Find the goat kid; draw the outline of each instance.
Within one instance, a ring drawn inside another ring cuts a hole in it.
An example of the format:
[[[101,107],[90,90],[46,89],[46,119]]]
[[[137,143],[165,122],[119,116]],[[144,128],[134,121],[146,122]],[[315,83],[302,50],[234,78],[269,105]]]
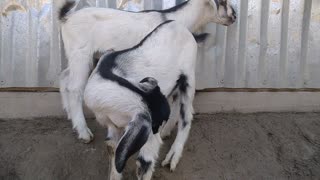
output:
[[[103,125],[108,127],[108,144],[113,150],[111,179],[120,179],[122,171],[128,158],[140,149],[137,161],[137,175],[139,179],[151,179],[160,146],[162,142],[160,135],[158,131],[163,122],[169,118],[170,110],[169,105],[172,110],[171,117],[175,112],[179,112],[180,116],[178,136],[181,138],[172,144],[174,151],[170,151],[164,163],[167,164],[171,159],[171,170],[174,170],[182,154],[183,148],[188,136],[193,116],[193,109],[192,104],[195,91],[195,65],[197,53],[197,44],[192,34],[183,26],[175,22],[167,21],[160,25],[143,39],[139,44],[129,49],[118,51],[102,56],[97,66],[90,77],[84,93],[84,99],[86,104],[94,113],[98,122]]]

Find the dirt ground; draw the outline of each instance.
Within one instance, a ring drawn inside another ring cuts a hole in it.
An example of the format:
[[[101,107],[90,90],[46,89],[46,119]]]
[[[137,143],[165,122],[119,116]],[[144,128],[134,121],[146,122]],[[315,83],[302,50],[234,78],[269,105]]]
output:
[[[184,154],[175,172],[170,172],[168,167],[163,168],[158,165],[154,176],[154,180],[232,180],[293,179],[301,180],[308,179],[320,180],[320,113],[263,113],[259,114],[228,114],[196,115],[190,136],[185,148]],[[89,120],[89,125],[95,135],[95,140],[90,145],[83,144],[76,139],[74,134],[71,130],[70,122],[64,119],[43,118],[30,120],[12,120],[0,119],[0,179],[13,179],[34,180],[38,179],[49,180],[87,180],[92,179],[97,180],[106,179],[108,171],[108,163],[104,141],[105,130],[97,125],[94,120]],[[127,165],[124,179],[135,179],[135,163],[133,157]],[[166,140],[161,152],[160,160],[163,159],[173,138]]]

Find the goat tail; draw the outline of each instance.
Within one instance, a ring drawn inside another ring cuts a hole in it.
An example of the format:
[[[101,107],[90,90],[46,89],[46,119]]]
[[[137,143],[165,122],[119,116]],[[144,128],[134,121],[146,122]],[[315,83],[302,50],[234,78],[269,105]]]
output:
[[[135,153],[140,150],[147,141],[152,130],[152,124],[151,115],[147,112],[143,112],[145,113],[141,113],[137,114],[134,118],[129,124],[124,134],[120,140],[119,144],[117,146],[115,156],[115,163],[117,171],[120,173],[122,172],[129,157],[133,155]]]
[[[77,0],[58,0],[54,1],[54,2],[58,10],[58,17],[61,22],[66,21],[67,19],[68,14],[69,14],[74,7],[75,7]]]

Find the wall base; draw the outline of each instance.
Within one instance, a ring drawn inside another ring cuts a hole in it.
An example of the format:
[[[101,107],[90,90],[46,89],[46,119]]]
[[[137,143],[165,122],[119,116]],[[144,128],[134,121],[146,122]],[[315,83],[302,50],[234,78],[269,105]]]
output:
[[[198,92],[194,102],[194,106],[196,113],[207,113],[230,112],[250,113],[261,112],[320,112],[320,92]],[[66,117],[66,115],[62,108],[60,94],[56,92],[0,92],[0,118],[23,118],[46,117]],[[87,117],[93,117],[92,113],[85,109]]]

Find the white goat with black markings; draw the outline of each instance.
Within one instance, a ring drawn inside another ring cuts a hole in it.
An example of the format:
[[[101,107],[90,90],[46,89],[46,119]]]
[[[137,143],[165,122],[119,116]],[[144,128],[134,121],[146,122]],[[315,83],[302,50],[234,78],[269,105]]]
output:
[[[170,9],[159,11],[150,10],[137,13],[104,8],[86,8],[78,11],[74,11],[74,2],[63,2],[66,0],[59,0],[57,5],[61,8],[59,15],[61,25],[61,29],[65,50],[68,61],[68,68],[62,72],[60,82],[60,90],[64,107],[68,114],[68,118],[72,120],[73,128],[77,131],[79,139],[87,143],[92,140],[93,135],[87,126],[83,112],[82,104],[83,98],[83,92],[87,83],[88,77],[94,66],[94,57],[98,52],[119,51],[135,45],[150,32],[156,27],[167,20],[175,20],[192,32],[194,32],[198,30],[209,22],[213,22],[225,25],[231,25],[236,19],[235,12],[227,0],[190,0]],[[175,142],[178,146],[173,146],[167,155],[164,164],[169,163],[170,159],[178,159],[181,155],[180,146],[184,144],[190,128],[178,129],[178,133]],[[162,137],[168,136],[176,123],[177,116],[172,116],[161,132]],[[178,122],[179,126],[185,124],[181,116]],[[176,163],[171,163],[171,169],[174,169]],[[169,71],[170,68],[162,70],[164,72]],[[150,57],[152,60],[152,53]]]
[[[174,142],[173,146],[174,152],[170,151],[163,164],[167,164],[171,159],[171,169],[174,170],[182,154],[184,144],[187,139],[193,116],[193,109],[192,104],[195,91],[195,65],[197,53],[197,44],[192,34],[183,26],[177,23],[171,21],[167,21],[160,25],[143,39],[139,44],[129,49],[118,51],[102,56],[97,66],[90,77],[84,93],[84,98],[87,105],[94,113],[99,123],[108,127],[108,135],[107,141],[115,153],[112,158],[112,166],[111,179],[120,179],[122,171],[128,158],[134,153],[140,150],[137,162],[138,167],[137,174],[139,179],[151,179],[160,146],[162,142],[160,135],[158,131],[163,122],[169,118],[170,110],[169,106],[171,107],[172,113],[179,112],[183,123],[179,123],[179,129],[178,134],[184,138]]]

